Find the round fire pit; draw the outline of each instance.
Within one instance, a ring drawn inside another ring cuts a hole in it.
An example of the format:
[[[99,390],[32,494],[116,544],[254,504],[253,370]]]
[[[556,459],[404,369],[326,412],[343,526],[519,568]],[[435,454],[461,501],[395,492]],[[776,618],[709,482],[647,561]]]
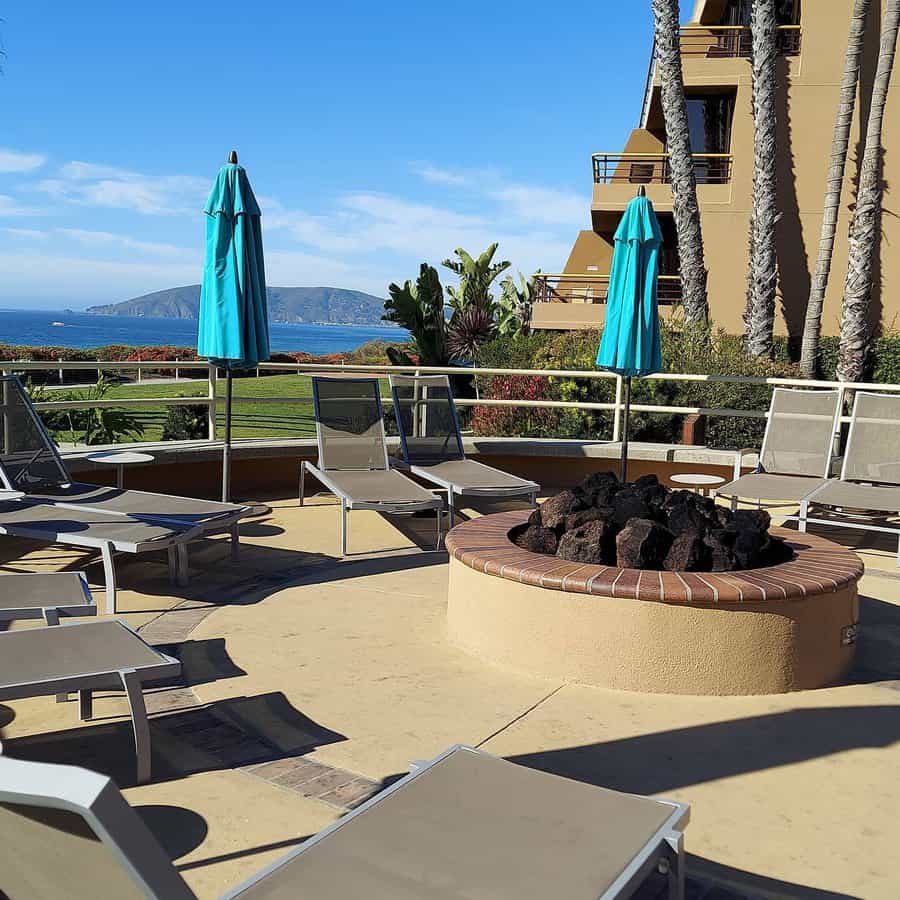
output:
[[[571,562],[519,548],[509,536],[527,521],[529,511],[517,511],[477,518],[453,528],[445,540],[450,555],[448,619],[450,639],[479,657],[539,676],[617,689],[647,692],[714,695],[778,693],[822,687],[840,678],[853,663],[858,615],[857,584],[864,566],[854,552],[815,536],[773,527],[772,532],[790,543],[795,558],[779,565],[731,573],[647,571]]]

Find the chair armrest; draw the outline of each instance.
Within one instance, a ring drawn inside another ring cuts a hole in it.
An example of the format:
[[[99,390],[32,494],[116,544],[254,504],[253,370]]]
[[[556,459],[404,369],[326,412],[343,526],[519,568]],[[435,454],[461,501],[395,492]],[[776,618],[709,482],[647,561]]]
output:
[[[756,448],[749,448],[745,447],[735,451],[735,457],[733,473],[734,480],[738,480],[741,476],[742,472],[742,462],[745,455],[758,452]]]

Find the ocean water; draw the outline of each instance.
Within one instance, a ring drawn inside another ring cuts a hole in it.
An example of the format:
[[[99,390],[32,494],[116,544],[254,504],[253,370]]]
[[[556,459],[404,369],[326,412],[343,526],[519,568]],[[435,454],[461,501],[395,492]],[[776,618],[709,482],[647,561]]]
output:
[[[193,320],[91,315],[69,311],[44,311],[0,310],[0,343],[37,346],[58,346],[82,349],[114,344],[157,346],[162,345],[197,347],[197,322]],[[404,329],[387,326],[288,324],[271,323],[270,328],[270,342],[272,351],[305,351],[316,355],[353,350],[371,340],[380,339],[402,342],[409,336]]]

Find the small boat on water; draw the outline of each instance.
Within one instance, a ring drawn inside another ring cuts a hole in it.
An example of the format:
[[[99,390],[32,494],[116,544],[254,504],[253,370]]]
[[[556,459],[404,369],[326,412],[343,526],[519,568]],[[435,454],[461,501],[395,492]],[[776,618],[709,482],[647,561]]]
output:
[[[51,327],[65,327],[65,323],[64,323],[60,321],[54,321],[51,323]]]

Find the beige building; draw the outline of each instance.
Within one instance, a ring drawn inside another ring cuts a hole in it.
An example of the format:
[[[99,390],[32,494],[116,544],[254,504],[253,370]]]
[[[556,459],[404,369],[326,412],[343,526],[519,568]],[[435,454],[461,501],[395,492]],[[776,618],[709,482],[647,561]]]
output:
[[[709,299],[713,320],[731,333],[741,333],[748,256],[747,243],[752,194],[753,161],[749,13],[750,0],[698,0],[691,22],[681,28],[682,57],[709,280]],[[824,193],[853,0],[806,0],[780,0],[780,77],[778,174],[780,218],[777,238],[779,289],[776,330],[799,341],[820,234]],[[680,299],[677,253],[658,75],[650,70],[639,124],[622,152],[599,152],[592,157],[593,183],[590,229],[579,233],[562,273],[541,277],[534,314],[534,327],[563,329],[593,327],[602,324],[615,229],[626,204],[644,184],[660,218],[666,244],[661,264],[660,301],[664,308]],[[873,317],[884,329],[900,324],[900,255],[900,210],[894,210],[892,186],[900,181],[900,77],[895,77],[887,110],[884,135],[886,188],[881,245],[876,264],[877,282],[873,299]],[[838,333],[847,254],[847,235],[878,53],[882,1],[873,3],[845,183],[832,273],[823,316],[824,334]]]

